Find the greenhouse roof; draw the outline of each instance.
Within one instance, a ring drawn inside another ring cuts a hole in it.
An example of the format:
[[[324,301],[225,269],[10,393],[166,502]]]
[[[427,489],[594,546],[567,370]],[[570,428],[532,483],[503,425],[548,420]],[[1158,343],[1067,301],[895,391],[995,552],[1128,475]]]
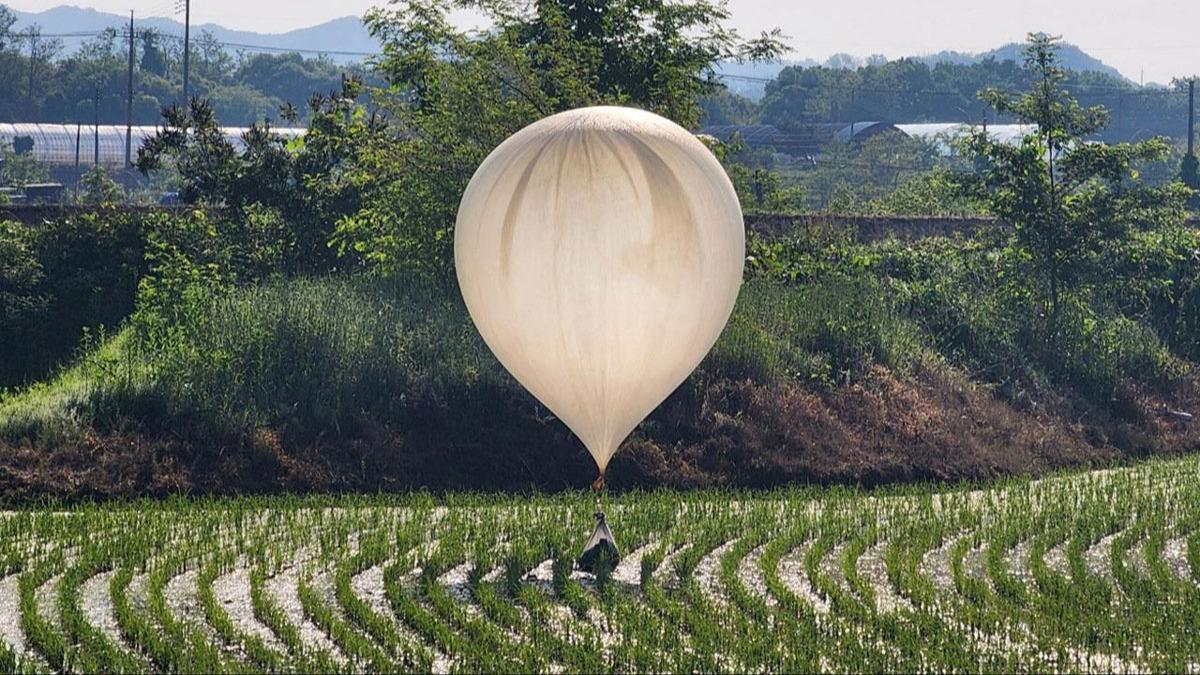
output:
[[[97,163],[110,167],[123,167],[126,159],[126,141],[127,127],[123,125],[81,125],[26,123],[0,123],[0,142],[11,147],[15,139],[25,137],[33,140],[32,156],[42,163],[59,166],[79,164],[86,165]],[[138,150],[148,138],[154,135],[160,128],[156,126],[134,126],[129,129],[131,138],[130,158],[135,160]],[[242,136],[248,129],[241,127],[223,127],[222,134],[236,147],[242,147]],[[288,138],[304,135],[305,128],[273,128],[272,132]]]

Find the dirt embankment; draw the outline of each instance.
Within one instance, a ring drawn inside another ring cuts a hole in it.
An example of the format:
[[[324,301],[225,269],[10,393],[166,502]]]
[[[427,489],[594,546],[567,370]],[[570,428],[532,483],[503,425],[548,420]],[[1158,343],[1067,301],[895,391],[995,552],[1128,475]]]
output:
[[[1044,400],[1021,409],[951,374],[924,370],[902,379],[878,366],[864,382],[827,389],[723,380],[682,386],[627,440],[611,465],[608,478],[614,488],[768,487],[789,483],[841,483],[866,485],[931,480],[958,481],[1107,464],[1157,454],[1176,454],[1200,450],[1200,421],[1190,421],[1182,411],[1200,412],[1199,388],[1190,382],[1168,400],[1131,389],[1121,392],[1120,415],[1069,399]],[[500,391],[465,402],[419,401],[398,421],[384,426],[369,419],[342,430],[260,429],[252,433],[217,434],[179,419],[163,425],[98,432],[55,450],[30,447],[0,447],[0,496],[11,503],[51,497],[67,499],[183,493],[244,493],[433,490],[554,490],[586,488],[595,476],[594,464],[570,431],[525,394]]]

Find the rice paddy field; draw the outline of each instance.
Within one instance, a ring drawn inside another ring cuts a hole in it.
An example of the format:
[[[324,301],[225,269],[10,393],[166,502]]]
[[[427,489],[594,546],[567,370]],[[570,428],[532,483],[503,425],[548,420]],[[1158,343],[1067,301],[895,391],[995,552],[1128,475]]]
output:
[[[0,671],[37,672],[155,671],[222,672],[287,671],[583,672],[702,671],[1063,671],[1200,671],[1200,460],[1188,458],[1104,471],[957,489],[909,488],[874,493],[818,488],[771,492],[642,493],[605,497],[604,507],[625,554],[617,566],[590,574],[573,569],[573,561],[593,525],[593,495],[188,499],[13,511],[0,515]]]

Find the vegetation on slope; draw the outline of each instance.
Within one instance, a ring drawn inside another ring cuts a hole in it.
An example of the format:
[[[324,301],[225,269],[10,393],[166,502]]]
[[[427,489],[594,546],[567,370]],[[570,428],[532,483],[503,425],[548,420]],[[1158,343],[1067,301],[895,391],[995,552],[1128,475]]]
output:
[[[1037,310],[1003,290],[1012,260],[983,234],[980,239],[891,241],[870,245],[800,241],[761,243],[761,250],[787,254],[747,283],[726,332],[698,371],[639,429],[616,460],[612,476],[617,485],[773,485],[800,480],[866,482],[975,478],[1194,449],[1198,432],[1170,410],[1195,410],[1198,398],[1188,353],[1194,300],[1179,306],[1134,275],[1105,289],[1148,313],[1140,323],[1070,297],[1053,345],[1030,319]],[[166,324],[146,306],[128,330],[52,382],[9,397],[0,406],[7,489],[16,496],[46,490],[67,494],[227,490],[564,487],[585,484],[593,468],[576,439],[502,370],[477,336],[454,288],[410,278],[366,277],[281,281],[194,297]],[[1190,284],[1195,233],[1179,231],[1175,239],[1145,238],[1129,253],[1134,260],[1179,259],[1177,284]]]

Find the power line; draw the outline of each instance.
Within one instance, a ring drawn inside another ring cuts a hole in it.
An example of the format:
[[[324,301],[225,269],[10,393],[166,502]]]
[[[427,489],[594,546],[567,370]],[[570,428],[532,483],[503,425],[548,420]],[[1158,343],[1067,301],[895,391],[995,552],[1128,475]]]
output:
[[[1185,91],[1165,88],[1139,88],[1134,86],[1124,87],[1117,85],[1085,84],[1073,86],[1068,84],[1063,87],[1073,93],[1086,93],[1090,91],[1107,91],[1120,94],[1137,95],[1182,95]],[[934,90],[904,90],[876,87],[863,87],[853,86],[846,89],[851,93],[855,92],[888,93],[910,95],[917,94],[925,96],[961,96],[962,92]],[[752,76],[716,73],[718,79],[764,83],[777,82],[779,78],[769,78]],[[820,85],[795,84],[783,82],[780,86],[790,86],[812,90],[825,89]]]
[[[266,52],[285,53],[292,53],[362,57],[378,56],[381,52],[370,52],[339,50],[329,50],[295,47],[290,47],[263,45],[215,40],[216,44],[226,47]],[[48,33],[36,33],[37,39],[56,38],[76,38],[99,37],[106,35],[106,31],[91,31],[93,32]],[[159,38],[178,42],[182,42],[185,38],[174,34],[155,31]],[[13,34],[23,39],[29,39],[29,33]]]
[[[365,57],[378,56],[381,52],[367,52],[336,50],[326,50],[288,47],[261,45],[221,41],[215,41],[221,46],[267,52],[314,54]],[[164,35],[167,39],[182,40],[179,36],[169,35]]]
[[[380,55],[380,52],[368,52],[344,50],[329,50],[295,47],[276,46],[214,40],[216,44],[231,48],[273,53],[292,53],[357,57],[366,58]],[[1185,91],[1171,89],[1124,87],[1117,85],[1086,84],[1064,87],[1074,94],[1085,94],[1091,91],[1107,91],[1121,95],[1139,96],[1162,95],[1183,95]],[[903,90],[880,88],[851,87],[849,92],[886,93],[907,95],[956,97],[963,96],[963,92],[931,90]],[[772,78],[722,73],[717,72],[718,79],[761,83],[777,82],[779,78]],[[95,37],[105,35],[104,31],[97,32],[77,32],[52,34],[42,33],[38,34],[38,39],[48,38]],[[175,34],[160,32],[157,37],[168,40],[183,41],[183,37]],[[819,89],[823,87],[791,84],[802,88]],[[28,33],[14,35],[28,39]],[[781,86],[790,86],[786,82]]]
[[[10,33],[10,36],[19,39],[29,39],[32,34],[36,39],[55,38],[88,37],[99,37],[105,35],[105,31],[93,32],[78,32],[56,33],[51,33],[31,32],[27,30],[15,33]]]
[[[166,0],[151,5],[147,8],[139,12],[148,18],[168,18],[176,16],[180,13],[177,4],[174,0]]]

